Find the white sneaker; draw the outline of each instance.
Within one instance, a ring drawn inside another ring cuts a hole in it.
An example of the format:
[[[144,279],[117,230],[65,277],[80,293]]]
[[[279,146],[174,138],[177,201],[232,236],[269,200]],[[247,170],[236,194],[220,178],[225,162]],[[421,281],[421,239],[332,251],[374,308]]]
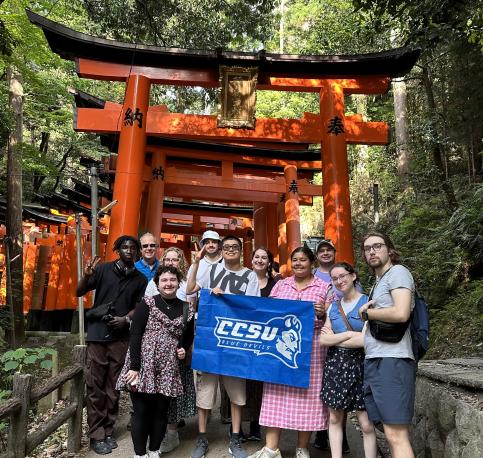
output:
[[[263,447],[262,449],[249,456],[248,458],[282,458],[282,456],[280,450],[278,449],[274,451],[271,450],[266,447]]]
[[[295,458],[310,458],[309,450],[306,448],[296,448]]]
[[[178,432],[177,431],[173,431],[167,430],[160,447],[159,452],[162,453],[168,453],[177,448],[180,444]]]
[[[147,457],[146,453],[145,455],[134,455],[134,458],[147,458]]]
[[[147,457],[148,458],[159,458],[160,456],[160,455],[159,451],[152,451],[148,450]]]

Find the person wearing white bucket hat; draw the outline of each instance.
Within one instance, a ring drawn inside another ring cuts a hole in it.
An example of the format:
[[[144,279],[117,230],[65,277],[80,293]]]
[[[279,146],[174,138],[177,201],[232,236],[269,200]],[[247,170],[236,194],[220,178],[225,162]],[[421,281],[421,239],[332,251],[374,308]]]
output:
[[[216,231],[212,230],[206,230],[202,235],[200,242],[201,247],[205,247],[205,254],[203,258],[199,263],[198,271],[196,278],[198,280],[204,277],[204,276],[208,270],[212,265],[223,262],[221,251],[221,237]],[[190,266],[187,274],[187,278],[189,278],[192,271],[192,266]]]

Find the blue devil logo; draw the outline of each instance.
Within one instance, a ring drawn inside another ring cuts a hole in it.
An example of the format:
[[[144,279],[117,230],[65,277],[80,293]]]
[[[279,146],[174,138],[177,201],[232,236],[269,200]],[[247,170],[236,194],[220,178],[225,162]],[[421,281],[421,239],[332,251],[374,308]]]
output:
[[[257,355],[270,355],[278,359],[288,367],[295,369],[298,368],[296,360],[297,356],[301,351],[301,342],[302,322],[294,315],[287,315],[283,317],[276,317],[266,322],[260,322],[223,317],[215,317],[217,321],[214,333],[218,341],[217,346],[248,351],[252,351]]]

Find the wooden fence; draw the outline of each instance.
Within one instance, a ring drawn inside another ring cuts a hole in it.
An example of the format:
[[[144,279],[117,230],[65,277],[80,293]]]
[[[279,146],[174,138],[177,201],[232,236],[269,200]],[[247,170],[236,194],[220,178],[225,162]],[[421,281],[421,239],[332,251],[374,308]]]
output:
[[[86,347],[79,345],[74,347],[73,364],[56,376],[50,378],[45,384],[38,388],[32,388],[33,376],[28,374],[14,374],[12,398],[0,405],[0,420],[10,416],[7,453],[2,454],[0,458],[23,458],[29,454],[49,436],[63,424],[68,421],[68,437],[67,448],[69,453],[75,453],[79,451],[81,445],[82,427],[82,414],[83,410],[85,385],[84,380],[84,366],[86,354]],[[56,390],[69,380],[72,380],[69,398],[69,404],[63,409],[58,411],[46,422],[33,432],[28,433],[28,422],[29,412],[37,403],[41,399]]]

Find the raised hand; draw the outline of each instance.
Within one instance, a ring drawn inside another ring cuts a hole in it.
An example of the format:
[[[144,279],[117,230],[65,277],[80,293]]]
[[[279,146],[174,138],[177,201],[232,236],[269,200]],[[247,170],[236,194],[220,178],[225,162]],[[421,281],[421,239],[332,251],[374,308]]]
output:
[[[96,267],[99,263],[101,259],[99,256],[97,256],[93,259],[88,261],[84,269],[84,275],[87,276],[91,276],[94,272]]]

